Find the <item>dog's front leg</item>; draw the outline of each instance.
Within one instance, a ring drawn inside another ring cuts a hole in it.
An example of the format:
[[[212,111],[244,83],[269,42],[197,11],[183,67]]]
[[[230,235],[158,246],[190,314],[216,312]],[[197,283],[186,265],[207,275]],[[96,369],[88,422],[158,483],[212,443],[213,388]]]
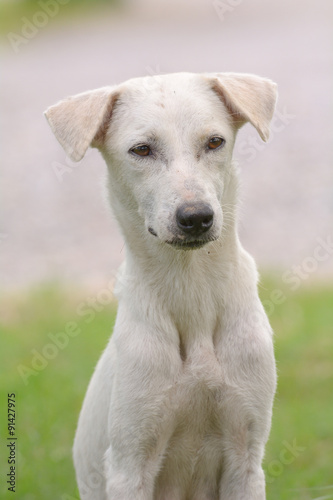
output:
[[[221,413],[223,417],[223,472],[220,485],[220,500],[265,500],[265,479],[261,464],[264,453],[264,448],[270,431],[273,398],[276,384],[275,366],[271,330],[261,305],[248,311],[244,311],[241,317],[242,321],[234,323],[233,328],[226,332],[224,338],[221,337],[221,343],[217,348],[226,383],[221,401]],[[256,321],[254,325],[253,317]]]
[[[245,405],[240,404],[238,410],[238,414],[233,414],[233,421],[225,425],[224,429],[225,439],[223,445],[224,450],[223,463],[223,472],[220,484],[220,500],[265,500],[265,477],[261,464],[264,453],[264,448],[270,423],[270,417],[269,410],[261,409],[264,414],[266,410],[266,415],[261,415],[255,412],[250,415],[244,416]],[[239,415],[243,412],[244,418],[239,418]]]
[[[174,413],[172,407],[172,393],[177,375],[181,368],[181,362],[177,345],[173,341],[169,330],[167,336],[149,324],[130,320],[124,313],[124,308],[120,308],[113,338],[117,352],[116,373],[113,385],[108,424],[110,445],[106,453],[104,467],[106,482],[107,500],[153,500],[154,484],[162,463],[166,447],[174,426]]]
[[[222,480],[220,486],[220,500],[266,500],[265,491],[265,480],[263,471],[260,464],[253,464],[243,467],[240,465],[239,469],[235,470],[234,465],[224,471]]]
[[[247,386],[245,382],[235,388],[230,388],[230,399],[231,403],[224,413],[224,437],[223,472],[220,484],[220,500],[265,500],[265,479],[263,470],[261,465],[264,453],[264,448],[269,432],[271,416],[271,398],[263,397],[264,389],[258,393],[256,388]]]

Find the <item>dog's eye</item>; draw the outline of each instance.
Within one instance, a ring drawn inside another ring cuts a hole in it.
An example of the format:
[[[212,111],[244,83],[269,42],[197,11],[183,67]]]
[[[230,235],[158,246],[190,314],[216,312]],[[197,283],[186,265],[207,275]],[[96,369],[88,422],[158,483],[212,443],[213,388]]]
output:
[[[141,156],[148,156],[151,154],[151,150],[149,146],[145,145],[140,145],[130,149],[130,152],[136,155]]]
[[[208,149],[213,150],[218,148],[224,145],[225,141],[223,138],[219,137],[213,137],[209,140],[208,145]]]

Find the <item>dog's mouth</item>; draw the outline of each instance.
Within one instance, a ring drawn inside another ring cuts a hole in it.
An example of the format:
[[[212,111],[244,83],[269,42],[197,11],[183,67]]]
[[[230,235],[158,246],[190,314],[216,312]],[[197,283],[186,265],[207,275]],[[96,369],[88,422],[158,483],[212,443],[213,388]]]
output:
[[[201,248],[206,245],[209,241],[213,241],[211,240],[207,240],[203,241],[201,240],[187,241],[175,239],[174,240],[166,241],[166,243],[173,247],[177,249],[184,250],[192,250]]]
[[[198,249],[204,247],[208,242],[215,241],[216,237],[212,237],[204,239],[191,239],[187,238],[183,239],[176,237],[170,240],[165,240],[164,242],[176,249],[185,250],[191,250]],[[158,238],[157,234],[152,227],[148,228],[149,233]]]

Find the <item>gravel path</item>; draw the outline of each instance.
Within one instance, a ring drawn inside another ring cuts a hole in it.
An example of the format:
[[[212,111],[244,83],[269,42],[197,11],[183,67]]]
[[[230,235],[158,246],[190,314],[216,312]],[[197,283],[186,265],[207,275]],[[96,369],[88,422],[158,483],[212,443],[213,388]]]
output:
[[[279,84],[279,102],[270,143],[262,144],[251,126],[245,126],[239,136],[235,155],[241,167],[243,204],[241,222],[241,240],[263,269],[274,267],[280,272],[303,273],[303,279],[333,276],[333,202],[331,153],[332,119],[331,23],[333,4],[330,0],[309,1],[303,0],[268,2],[264,0],[238,1],[161,1],[157,10],[152,0],[129,1],[126,9],[67,21],[55,19],[42,28],[26,43],[20,44],[16,53],[6,38],[2,45],[3,74],[1,87],[2,209],[0,232],[2,290],[25,287],[50,279],[97,287],[109,279],[124,257],[123,244],[115,222],[109,213],[103,198],[106,167],[98,153],[92,150],[78,166],[69,161],[53,136],[42,114],[47,106],[66,96],[89,89],[119,82],[134,76],[181,71],[235,71],[256,73],[274,80]]]

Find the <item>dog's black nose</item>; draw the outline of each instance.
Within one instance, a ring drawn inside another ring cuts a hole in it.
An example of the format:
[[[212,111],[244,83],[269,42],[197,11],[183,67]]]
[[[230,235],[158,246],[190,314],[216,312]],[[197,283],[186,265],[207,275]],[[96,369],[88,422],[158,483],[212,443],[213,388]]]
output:
[[[176,215],[176,219],[178,227],[185,233],[192,236],[198,236],[208,231],[211,227],[213,223],[214,213],[210,205],[205,203],[187,203],[180,206],[177,210]]]

